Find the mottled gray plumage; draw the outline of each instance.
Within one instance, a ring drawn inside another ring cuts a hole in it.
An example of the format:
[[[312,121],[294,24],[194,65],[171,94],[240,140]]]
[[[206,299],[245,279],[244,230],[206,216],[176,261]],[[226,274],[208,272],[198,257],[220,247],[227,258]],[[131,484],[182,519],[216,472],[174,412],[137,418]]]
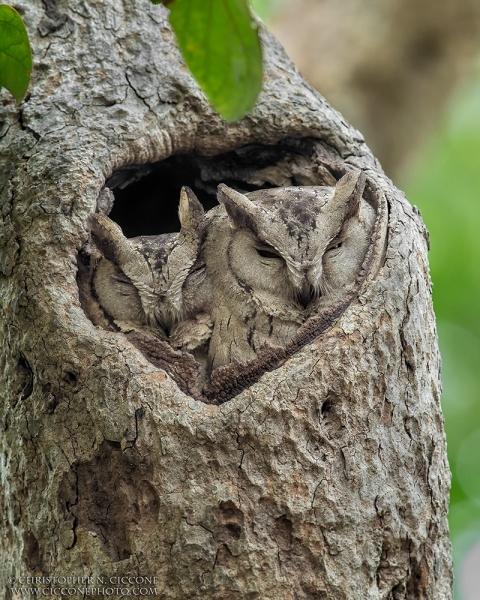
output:
[[[202,366],[200,378],[204,380],[213,369],[236,361],[243,362],[254,359],[264,344],[284,347],[308,318],[342,301],[354,287],[371,241],[376,217],[375,210],[362,196],[366,178],[361,171],[352,168],[334,186],[285,187],[261,190],[243,194],[221,184],[218,189],[219,206],[204,214],[203,209],[191,190],[183,187],[179,208],[181,233],[126,239],[116,224],[103,214],[92,217],[92,238],[101,254],[92,279],[94,292],[103,311],[123,331],[143,331],[169,342],[174,348],[192,352]]]
[[[101,255],[92,278],[94,294],[106,315],[123,331],[147,331],[162,339],[167,340],[176,348],[191,350],[201,345],[209,338],[211,326],[208,314],[210,297],[206,284],[204,265],[197,262],[204,233],[204,213],[201,205],[191,190],[183,187],[180,200],[179,211],[181,232],[154,236],[144,236],[128,239],[124,236],[119,226],[102,213],[92,216],[92,238]]]
[[[208,358],[209,370],[236,361],[251,360],[265,343],[284,346],[306,320],[320,310],[338,302],[353,288],[370,242],[375,220],[375,211],[362,197],[365,179],[359,170],[351,170],[333,187],[288,187],[255,191],[244,195],[224,185],[219,185],[218,196],[221,205],[207,214],[207,236],[203,253],[213,297],[212,310],[213,329]]]

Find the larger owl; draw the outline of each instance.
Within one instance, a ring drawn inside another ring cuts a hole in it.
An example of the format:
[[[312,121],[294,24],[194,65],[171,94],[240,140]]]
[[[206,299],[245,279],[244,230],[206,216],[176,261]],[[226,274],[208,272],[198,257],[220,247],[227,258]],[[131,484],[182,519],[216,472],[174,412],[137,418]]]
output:
[[[370,243],[375,221],[375,211],[362,196],[365,180],[361,171],[353,168],[341,178],[335,187],[292,187],[268,189],[242,194],[222,184],[217,191],[220,206],[207,213],[207,235],[203,252],[207,275],[213,298],[211,316],[214,324],[208,356],[208,370],[236,361],[243,362],[253,359],[264,344],[284,347],[305,321],[319,311],[340,301],[353,288]]]

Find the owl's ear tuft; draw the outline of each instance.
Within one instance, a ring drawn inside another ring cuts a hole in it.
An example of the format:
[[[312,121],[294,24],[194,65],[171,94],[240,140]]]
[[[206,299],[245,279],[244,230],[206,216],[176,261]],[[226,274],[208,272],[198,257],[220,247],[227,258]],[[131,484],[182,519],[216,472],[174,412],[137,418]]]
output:
[[[350,170],[337,182],[335,192],[335,198],[340,200],[348,206],[345,216],[345,220],[353,217],[358,213],[363,192],[365,187],[366,177],[363,171],[355,168],[355,169]]]
[[[179,207],[179,217],[182,231],[193,231],[198,230],[203,226],[204,214],[204,210],[202,205],[197,198],[194,192],[189,187],[185,186],[181,188]]]
[[[130,246],[128,241],[125,237],[119,225],[103,214],[93,214],[90,219],[91,231],[92,237],[97,247],[105,258],[118,265],[126,261],[131,253],[135,252]]]
[[[105,258],[119,267],[135,285],[151,283],[152,275],[144,256],[133,247],[130,241],[124,236],[120,227],[108,217],[103,214],[93,214],[90,220],[92,237],[95,244]]]
[[[259,208],[244,195],[229,187],[224,184],[219,184],[217,192],[217,199],[224,207],[230,219],[233,226],[237,228],[246,228],[252,231],[254,234],[258,234],[258,227],[260,212]]]

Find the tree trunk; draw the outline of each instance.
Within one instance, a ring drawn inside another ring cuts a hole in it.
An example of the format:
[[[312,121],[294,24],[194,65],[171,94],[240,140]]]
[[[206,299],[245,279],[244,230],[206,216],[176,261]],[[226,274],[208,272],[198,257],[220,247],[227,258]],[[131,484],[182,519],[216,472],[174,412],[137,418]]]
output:
[[[134,595],[134,590],[155,588],[162,599],[451,599],[452,572],[446,516],[449,482],[440,400],[440,369],[427,260],[427,234],[418,212],[389,181],[357,132],[303,81],[269,32],[262,30],[266,72],[264,88],[255,111],[238,123],[226,124],[212,110],[182,62],[163,7],[141,0],[96,0],[74,3],[57,0],[19,0],[15,5],[23,15],[32,40],[35,64],[30,95],[19,107],[2,91],[0,196],[2,222],[0,248],[2,434],[1,441],[2,506],[0,579],[9,599],[28,577],[92,577],[85,583],[70,582],[66,588],[90,588],[90,597]],[[100,193],[106,182],[117,198],[111,215],[129,235],[159,233],[151,215],[167,216],[177,209],[179,185],[190,182],[208,206],[217,183],[236,180],[253,189],[263,185],[287,185],[330,176],[325,165],[353,165],[364,169],[371,187],[388,205],[388,234],[383,265],[365,282],[359,295],[327,330],[224,404],[214,406],[185,394],[170,375],[153,364],[122,334],[94,326],[81,308],[77,283],[79,253],[89,238],[89,218],[106,195]],[[43,580],[38,587],[56,588],[62,598],[73,594]],[[122,582],[118,577],[156,578]]]

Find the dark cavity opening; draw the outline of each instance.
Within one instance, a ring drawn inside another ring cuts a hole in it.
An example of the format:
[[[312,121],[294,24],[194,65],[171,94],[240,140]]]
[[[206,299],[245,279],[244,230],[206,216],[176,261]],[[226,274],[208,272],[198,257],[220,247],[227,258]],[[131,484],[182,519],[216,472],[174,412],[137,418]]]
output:
[[[208,157],[195,153],[172,156],[158,163],[128,166],[115,172],[105,185],[113,191],[115,201],[109,217],[120,225],[125,236],[154,235],[179,231],[178,208],[181,186],[190,186],[207,211],[217,205],[216,192],[219,183],[224,183],[241,192],[292,185],[321,185],[333,183],[328,179],[329,173],[318,167],[322,160],[332,160],[331,149],[327,149],[319,140],[288,138],[273,146],[254,144],[225,153]]]
[[[321,407],[321,412],[322,416],[324,416],[328,414],[331,410],[333,406],[333,403],[331,399],[326,399],[328,400],[325,400]]]

